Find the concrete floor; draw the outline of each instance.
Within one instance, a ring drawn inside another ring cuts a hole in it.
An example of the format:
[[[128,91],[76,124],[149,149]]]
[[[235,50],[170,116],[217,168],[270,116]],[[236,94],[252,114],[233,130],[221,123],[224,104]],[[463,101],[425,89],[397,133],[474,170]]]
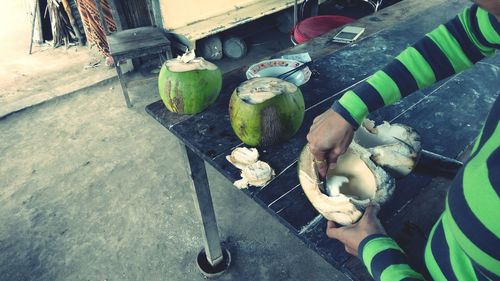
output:
[[[67,49],[63,47],[55,49],[47,45],[33,44],[32,54],[28,55],[31,30],[31,24],[24,5],[23,1],[5,1],[0,12],[0,59],[0,112],[0,118],[14,112],[81,89],[85,87],[116,76],[115,70],[104,65],[104,60],[95,48],[73,46]]]
[[[0,280],[203,280],[195,265],[195,256],[202,246],[200,226],[195,215],[186,175],[181,164],[176,139],[143,111],[144,106],[158,99],[155,83],[143,82],[132,87],[131,95],[135,106],[131,110],[125,107],[119,86],[116,81],[54,100],[9,116],[0,120],[0,156],[2,160],[0,167]],[[233,266],[219,280],[343,280],[340,274],[289,232],[269,215],[213,170],[208,168],[221,235],[233,253]]]

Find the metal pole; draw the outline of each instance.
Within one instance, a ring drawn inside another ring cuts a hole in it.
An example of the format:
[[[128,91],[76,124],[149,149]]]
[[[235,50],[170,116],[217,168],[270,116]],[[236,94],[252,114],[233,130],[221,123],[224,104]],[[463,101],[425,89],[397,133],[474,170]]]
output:
[[[223,256],[220,243],[220,239],[210,191],[204,161],[189,148],[180,142],[181,152],[183,156],[186,164],[186,169],[189,179],[190,177],[189,183],[193,193],[193,197],[196,209],[203,226],[203,235],[205,252],[209,263],[214,267],[223,261]]]
[[[298,5],[297,0],[295,0],[294,3],[294,8],[293,27],[295,28],[296,24],[297,26],[298,20]]]
[[[32,22],[32,27],[30,40],[29,55],[31,55],[32,51],[33,40],[35,24],[36,17],[38,9],[38,0],[35,0],[34,7]]]

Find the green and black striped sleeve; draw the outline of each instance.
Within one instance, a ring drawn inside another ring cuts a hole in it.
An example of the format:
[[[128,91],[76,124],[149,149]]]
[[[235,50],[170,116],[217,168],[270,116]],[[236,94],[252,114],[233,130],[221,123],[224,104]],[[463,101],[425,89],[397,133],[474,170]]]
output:
[[[471,152],[471,156],[457,175],[451,185],[446,200],[445,210],[431,231],[425,250],[425,264],[429,274],[433,280],[466,281],[475,280],[479,281],[500,280],[500,225],[498,221],[498,212],[500,208],[500,155],[500,97],[497,97],[483,128]],[[372,277],[376,280],[423,280],[422,276],[409,267],[405,255],[396,242],[386,235],[372,235],[365,238],[358,247],[359,255]]]
[[[358,246],[359,256],[370,274],[375,280],[389,281],[398,280],[424,280],[422,275],[413,270],[408,264],[406,257],[403,251],[393,239],[385,235],[375,234],[367,237]]]
[[[484,126],[471,152],[471,156],[457,175],[451,185],[446,200],[445,210],[431,231],[425,250],[425,264],[429,274],[433,280],[465,281],[475,280],[479,281],[500,280],[500,225],[498,221],[498,212],[500,208],[500,155],[500,97],[497,97]],[[409,267],[405,255],[396,242],[386,235],[372,235],[365,238],[358,247],[359,256],[375,280],[423,280],[422,276]]]
[[[375,73],[356,87],[348,91],[337,101],[332,106],[334,110],[340,114],[355,128],[359,127],[363,119],[372,111],[395,102],[419,89],[429,86],[440,80],[462,71],[470,67],[475,63],[487,56],[494,54],[496,49],[500,48],[500,24],[495,17],[476,5],[465,10],[449,22],[438,27],[412,46],[405,50],[383,69]]]
[[[446,211],[433,229],[425,255],[427,268],[432,277],[437,280],[498,280],[500,273],[500,229],[496,212],[500,209],[500,182],[497,177],[500,160],[500,126],[498,121],[500,116],[500,100],[497,101],[479,139],[488,139],[489,146],[476,150],[484,152],[480,158],[474,154],[453,185],[463,188],[452,187],[448,196]],[[403,51],[394,61],[345,94],[333,104],[333,109],[344,117],[355,128],[359,127],[365,117],[372,111],[395,102],[417,90],[432,85],[437,81],[467,69],[480,60],[495,53],[496,49],[500,49],[500,23],[495,17],[476,5],[472,5],[446,24],[438,27],[412,46]],[[370,273],[377,280],[423,280],[422,276],[413,270],[406,261],[405,255],[393,239],[384,235],[376,235],[365,238],[358,247],[359,255]],[[469,193],[465,194],[463,190],[466,186]],[[476,209],[470,211],[472,202]]]
[[[498,215],[500,207],[500,97],[497,97],[471,152],[469,159],[453,180],[447,195],[445,209],[440,219],[436,224],[430,234],[425,252],[425,263],[428,270],[434,280],[479,280],[500,280],[500,226]]]

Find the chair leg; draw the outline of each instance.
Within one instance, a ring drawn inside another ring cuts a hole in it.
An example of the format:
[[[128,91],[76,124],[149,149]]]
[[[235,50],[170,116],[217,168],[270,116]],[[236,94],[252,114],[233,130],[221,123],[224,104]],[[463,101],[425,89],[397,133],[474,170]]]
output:
[[[132,105],[131,105],[128,93],[127,84],[125,80],[125,77],[123,77],[123,74],[121,70],[120,62],[118,61],[119,62],[115,62],[115,66],[118,76],[121,86],[122,90],[126,103],[126,104],[129,109]]]
[[[160,55],[161,64],[162,64],[166,61],[172,59],[172,54],[170,49],[166,51],[163,53],[158,54]]]

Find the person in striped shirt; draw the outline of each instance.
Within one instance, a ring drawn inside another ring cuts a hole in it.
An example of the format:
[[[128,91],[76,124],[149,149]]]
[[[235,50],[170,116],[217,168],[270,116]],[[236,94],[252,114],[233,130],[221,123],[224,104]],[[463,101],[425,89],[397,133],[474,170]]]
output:
[[[500,46],[500,0],[476,0],[474,4],[447,23],[438,27],[412,46],[403,51],[395,60],[353,89],[345,93],[331,108],[315,119],[307,137],[312,152],[318,163],[326,163],[319,166],[320,174],[324,177],[328,168],[333,168],[339,155],[345,152],[352,139],[354,130],[358,128],[364,118],[372,111],[395,102],[415,91],[468,68],[485,57],[493,55]],[[500,280],[500,202],[500,98],[497,97],[484,126],[475,143],[470,157],[453,181],[446,199],[444,212],[432,229],[425,251],[425,264],[433,280]],[[327,227],[327,236],[342,241],[348,253],[359,256],[371,275],[376,280],[423,280],[422,275],[414,270],[407,264],[405,254],[393,239],[387,236],[377,217],[378,207],[370,206],[358,223],[345,227],[336,227],[334,223],[329,221]]]

